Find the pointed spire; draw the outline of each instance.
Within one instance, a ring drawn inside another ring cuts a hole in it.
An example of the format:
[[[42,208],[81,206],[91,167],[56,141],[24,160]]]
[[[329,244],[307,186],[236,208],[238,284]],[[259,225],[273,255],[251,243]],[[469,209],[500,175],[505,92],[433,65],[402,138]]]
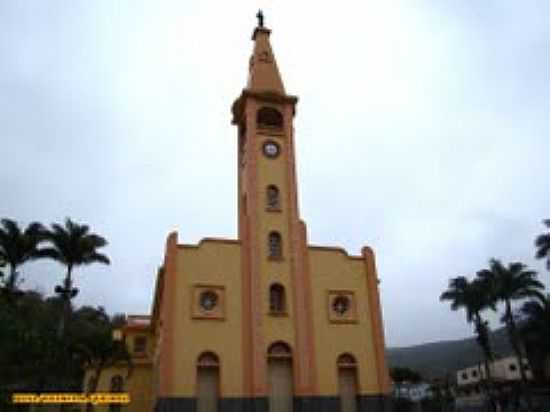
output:
[[[260,9],[256,16],[258,20],[258,24],[253,33],[252,40],[255,42],[254,45],[253,53],[250,59],[248,83],[247,84],[247,90],[255,92],[272,92],[283,95],[286,95],[284,87],[277,65],[269,40],[271,31],[264,26],[264,17],[263,13]]]

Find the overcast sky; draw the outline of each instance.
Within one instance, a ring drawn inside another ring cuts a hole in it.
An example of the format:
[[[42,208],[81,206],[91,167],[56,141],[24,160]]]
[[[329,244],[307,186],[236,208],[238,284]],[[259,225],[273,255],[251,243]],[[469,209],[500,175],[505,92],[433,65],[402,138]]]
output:
[[[451,277],[476,273],[492,256],[508,261],[521,260],[540,271],[546,284],[550,275],[534,257],[534,237],[544,230],[540,220],[550,217],[549,167],[550,135],[550,1],[464,0],[309,2],[279,1],[0,0],[0,188],[0,217],[10,217],[24,224],[36,220],[48,223],[69,217],[86,223],[109,240],[110,267],[94,266],[77,270],[76,281],[81,290],[76,304],[102,304],[110,312],[149,313],[156,269],[162,262],[166,234],[177,229],[182,243],[195,243],[205,236],[236,238],[236,129],[230,125],[230,105],[244,87],[252,44],[250,38],[258,8],[264,8],[274,50],[288,92],[300,96],[295,124],[301,213],[313,244],[345,247],[353,255],[367,244],[377,252],[387,342],[394,347],[471,335],[463,313],[453,313],[437,299]],[[42,262],[24,266],[25,287],[49,293],[64,274],[60,265]]]

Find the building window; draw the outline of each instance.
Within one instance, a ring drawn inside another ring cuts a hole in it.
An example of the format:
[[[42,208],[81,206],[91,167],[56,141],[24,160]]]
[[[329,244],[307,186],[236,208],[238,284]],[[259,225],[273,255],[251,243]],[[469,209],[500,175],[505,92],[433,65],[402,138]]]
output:
[[[509,365],[510,372],[511,371],[516,371],[517,369],[517,368],[516,364],[513,364],[513,363]]]
[[[123,390],[123,379],[121,375],[116,375],[111,378],[110,388],[110,392],[122,392]],[[121,404],[109,404],[109,412],[120,412],[121,410]]]
[[[337,364],[339,368],[355,368],[357,365],[356,361],[353,355],[349,354],[345,353],[347,354],[343,354],[338,357]]]
[[[478,372],[475,370],[474,369],[471,373],[472,377],[476,378],[478,376]]]
[[[134,339],[133,351],[136,353],[142,354],[145,352],[147,340],[145,336],[136,336]]]
[[[273,108],[269,107],[263,107],[257,111],[257,123],[259,127],[279,128],[283,128],[283,117],[281,113],[277,110]]]
[[[274,259],[281,259],[282,257],[282,244],[281,235],[277,232],[271,232],[268,238],[269,258]]]
[[[214,291],[210,290],[205,290],[207,291],[202,292],[199,299],[200,299],[200,303],[201,309],[208,312],[211,311],[217,306],[218,302],[218,296]]]
[[[91,375],[89,379],[87,384],[86,391],[89,393],[95,392],[97,388],[97,378],[95,375]]]
[[[341,296],[337,296],[333,301],[332,308],[335,313],[340,316],[343,316],[349,311],[350,307],[350,302],[349,297],[343,295]]]
[[[123,388],[123,379],[121,375],[116,375],[111,378],[111,382],[110,387],[111,392],[122,392]]]
[[[197,412],[218,412],[219,388],[219,368],[220,366],[218,356],[211,352],[205,352],[199,356],[197,363],[197,384],[196,386]]]
[[[286,307],[285,290],[283,286],[279,284],[273,284],[270,288],[270,312],[274,314],[282,314],[286,312]]]
[[[328,313],[330,322],[341,323],[355,323],[358,321],[357,316],[357,310],[354,298],[354,291],[337,290],[333,290],[328,292]]]
[[[462,379],[467,380],[468,378],[468,376],[466,372],[463,372],[462,375]]]
[[[267,209],[270,210],[280,210],[280,194],[279,190],[276,186],[272,185],[269,185],[266,190],[266,197]]]

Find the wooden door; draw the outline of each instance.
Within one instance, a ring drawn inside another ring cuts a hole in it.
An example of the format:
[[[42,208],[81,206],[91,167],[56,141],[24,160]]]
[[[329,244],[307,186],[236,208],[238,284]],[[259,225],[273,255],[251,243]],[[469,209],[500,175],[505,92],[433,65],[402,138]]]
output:
[[[269,360],[269,385],[270,389],[269,406],[269,412],[292,412],[293,408],[293,384],[292,363],[291,359],[276,359],[278,358]]]
[[[218,404],[219,390],[218,386],[219,378],[218,368],[212,367],[201,367],[198,369],[197,396],[197,412],[217,412],[218,408]]]
[[[356,372],[356,368],[339,368],[339,385],[341,412],[357,412],[357,393]]]

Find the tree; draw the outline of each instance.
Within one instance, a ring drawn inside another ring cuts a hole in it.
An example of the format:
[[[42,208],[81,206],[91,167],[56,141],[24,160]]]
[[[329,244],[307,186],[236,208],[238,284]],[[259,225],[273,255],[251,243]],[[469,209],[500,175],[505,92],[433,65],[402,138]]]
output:
[[[8,219],[2,219],[0,222],[0,258],[1,266],[8,266],[7,278],[3,273],[3,289],[6,294],[11,297],[15,296],[20,281],[18,268],[26,262],[42,257],[37,246],[44,240],[45,233],[45,229],[40,223],[34,222],[30,224],[23,231],[15,221]]]
[[[110,318],[103,308],[81,307],[75,314],[75,321],[71,325],[71,330],[75,331],[78,330],[78,339],[73,343],[74,351],[80,356],[80,364],[93,371],[91,382],[91,386],[84,389],[90,392],[95,392],[102,373],[107,368],[117,365],[125,365],[127,369],[127,379],[132,371],[133,367],[131,356],[127,350],[125,342],[113,339],[113,330],[120,326],[123,319],[123,315],[116,315]],[[93,411],[92,404],[87,404],[86,411]]]
[[[467,322],[474,324],[476,335],[476,339],[484,354],[485,362],[486,378],[489,383],[491,382],[491,374],[490,365],[494,357],[491,346],[489,336],[489,328],[487,323],[482,317],[480,313],[487,309],[496,309],[486,282],[480,279],[470,281],[464,276],[452,278],[449,282],[449,287],[440,297],[440,301],[451,301],[451,310],[465,309],[466,313]]]
[[[397,383],[408,382],[414,383],[418,383],[422,381],[422,377],[421,374],[409,368],[405,367],[394,367],[390,369],[390,375],[393,381]]]
[[[493,299],[498,302],[503,302],[505,306],[505,313],[502,319],[506,325],[511,345],[518,359],[522,384],[530,409],[532,409],[531,401],[529,393],[527,389],[527,379],[525,371],[525,366],[523,362],[524,357],[521,349],[517,327],[512,308],[512,302],[528,298],[545,298],[541,291],[545,287],[541,282],[537,280],[537,272],[528,269],[526,265],[520,262],[514,262],[506,266],[497,259],[491,259],[489,263],[489,268],[478,272],[478,277],[490,286]]]
[[[526,352],[532,366],[533,374],[536,379],[542,383],[547,383],[550,379],[550,294],[543,299],[535,299],[525,302],[520,310],[522,321],[519,327],[520,334],[525,345]]]
[[[546,259],[547,268],[550,270],[550,232],[541,234],[537,237],[535,241],[535,245],[537,249],[536,256],[537,259]],[[543,221],[543,223],[546,227],[550,229],[550,219],[548,219]]]
[[[72,280],[73,269],[78,266],[96,263],[110,264],[109,258],[97,250],[107,245],[106,239],[94,233],[90,233],[90,229],[88,225],[82,225],[74,222],[68,218],[65,222],[64,226],[57,224],[51,224],[51,230],[47,230],[46,237],[51,243],[51,246],[44,248],[41,252],[42,256],[46,256],[60,263],[66,267],[66,274],[62,285],[56,286],[55,291],[63,300],[64,304],[64,308],[58,330],[58,334],[62,337],[71,309],[71,300],[78,294],[78,289],[73,287],[73,278]]]

